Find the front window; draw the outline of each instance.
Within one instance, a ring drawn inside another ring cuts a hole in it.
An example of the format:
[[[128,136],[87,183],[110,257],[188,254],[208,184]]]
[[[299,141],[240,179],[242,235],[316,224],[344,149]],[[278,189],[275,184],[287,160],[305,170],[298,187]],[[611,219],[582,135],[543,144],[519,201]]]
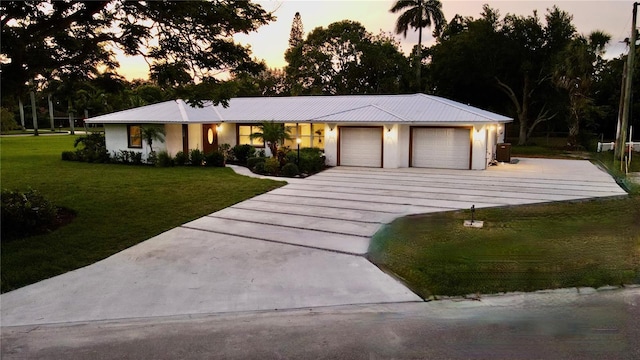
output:
[[[128,139],[128,147],[131,148],[142,148],[141,126],[139,125],[128,125],[127,127]]]
[[[284,125],[290,130],[291,140],[286,141],[285,145],[293,148],[297,146],[296,138],[299,137],[301,140],[300,147],[304,148],[309,147],[313,147],[323,149],[324,147],[323,141],[324,139],[324,124],[316,123],[288,123]]]
[[[259,125],[238,125],[238,145],[251,145],[257,147],[264,147],[264,144],[261,138],[251,138],[251,134],[262,132]]]

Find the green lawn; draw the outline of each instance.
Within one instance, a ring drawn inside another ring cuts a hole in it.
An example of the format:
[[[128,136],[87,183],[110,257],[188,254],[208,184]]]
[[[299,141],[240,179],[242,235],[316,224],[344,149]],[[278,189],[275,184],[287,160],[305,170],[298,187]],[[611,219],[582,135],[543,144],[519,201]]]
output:
[[[374,236],[369,251],[371,260],[382,268],[394,273],[425,299],[435,295],[458,295],[495,293],[513,291],[533,291],[541,289],[586,286],[620,285],[640,282],[640,196],[633,196],[626,199],[602,200],[574,203],[559,203],[477,210],[477,219],[485,221],[483,229],[470,229],[462,226],[463,220],[469,218],[468,211],[453,212],[402,218],[385,227]]]
[[[162,168],[108,164],[93,164],[61,161],[60,155],[63,150],[73,150],[74,136],[43,136],[39,137],[5,137],[0,139],[1,186],[5,189],[25,189],[29,187],[38,190],[56,205],[72,209],[78,214],[73,223],[48,234],[1,244],[1,290],[4,292],[93,263],[169,229],[280,186],[283,182],[255,179],[237,175],[232,170],[224,168],[196,168],[186,167]]]

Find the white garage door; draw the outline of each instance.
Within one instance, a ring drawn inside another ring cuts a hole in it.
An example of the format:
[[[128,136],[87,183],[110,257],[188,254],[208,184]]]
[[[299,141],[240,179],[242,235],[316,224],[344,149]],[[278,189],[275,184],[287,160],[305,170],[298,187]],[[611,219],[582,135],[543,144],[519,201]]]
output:
[[[414,128],[412,132],[412,166],[416,167],[458,169],[470,169],[470,130],[461,128]]]
[[[340,129],[340,165],[347,166],[382,167],[382,132],[381,128],[360,128],[344,127]]]

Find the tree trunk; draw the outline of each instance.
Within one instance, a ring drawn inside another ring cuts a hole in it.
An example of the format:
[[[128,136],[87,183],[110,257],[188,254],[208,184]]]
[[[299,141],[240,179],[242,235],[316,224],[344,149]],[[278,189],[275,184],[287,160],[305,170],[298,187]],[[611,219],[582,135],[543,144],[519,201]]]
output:
[[[520,124],[520,131],[519,136],[518,145],[525,145],[528,141],[530,133],[529,124],[529,119],[528,108],[530,100],[530,82],[528,74],[525,74],[524,79],[522,101],[521,110],[518,116]]]
[[[25,124],[24,105],[21,99],[21,98],[18,99],[19,103],[19,110],[21,123],[21,127],[23,131],[26,129]]]
[[[55,128],[53,108],[53,104],[51,95],[49,93],[48,98],[48,102],[50,119],[51,131],[54,132],[55,132]]]
[[[32,116],[34,132],[34,136],[39,136],[38,127],[37,112],[35,96],[34,90],[31,90],[30,95],[32,111]]]
[[[577,118],[577,114],[573,114],[571,117],[571,122],[569,126],[569,134],[567,140],[568,146],[572,149],[576,149],[578,145],[579,125],[579,118]]]

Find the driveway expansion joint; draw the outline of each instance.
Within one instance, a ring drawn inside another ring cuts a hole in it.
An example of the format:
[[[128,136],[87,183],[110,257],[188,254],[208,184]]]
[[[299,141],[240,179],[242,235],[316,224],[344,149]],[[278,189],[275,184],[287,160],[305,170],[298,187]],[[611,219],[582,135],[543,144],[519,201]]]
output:
[[[262,238],[244,235],[241,236],[241,237],[252,240],[279,244],[300,247],[309,249],[318,250],[334,253],[345,255],[361,257],[364,257],[368,254],[364,253],[362,254],[349,252],[326,248],[310,246],[306,245],[293,243]],[[228,235],[238,237],[239,235],[233,233],[215,230],[204,229],[195,227],[187,226],[184,225],[179,227],[181,228],[211,233],[224,235]]]

